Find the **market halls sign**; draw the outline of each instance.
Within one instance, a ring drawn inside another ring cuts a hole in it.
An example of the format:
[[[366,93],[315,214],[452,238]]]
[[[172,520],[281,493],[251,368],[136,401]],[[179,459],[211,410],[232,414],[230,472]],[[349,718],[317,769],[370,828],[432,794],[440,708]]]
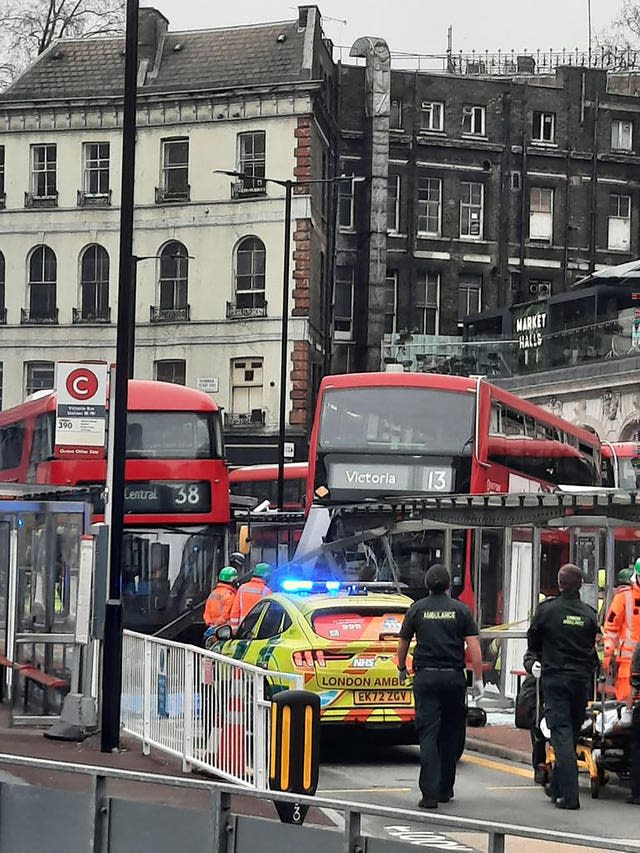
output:
[[[515,318],[515,330],[518,341],[519,349],[524,350],[537,349],[542,345],[543,337],[543,331],[547,328],[548,312],[545,310]]]

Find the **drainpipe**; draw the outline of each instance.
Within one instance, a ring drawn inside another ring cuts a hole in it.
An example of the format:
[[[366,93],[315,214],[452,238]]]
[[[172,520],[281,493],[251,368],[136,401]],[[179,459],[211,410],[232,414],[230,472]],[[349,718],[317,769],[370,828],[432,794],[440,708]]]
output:
[[[350,51],[350,56],[366,59],[365,85],[365,109],[370,129],[370,145],[369,230],[367,253],[366,311],[367,325],[363,332],[360,367],[368,371],[380,370],[381,345],[384,333],[387,239],[387,211],[389,148],[390,86],[390,54],[386,42],[381,38],[363,37],[356,40]]]

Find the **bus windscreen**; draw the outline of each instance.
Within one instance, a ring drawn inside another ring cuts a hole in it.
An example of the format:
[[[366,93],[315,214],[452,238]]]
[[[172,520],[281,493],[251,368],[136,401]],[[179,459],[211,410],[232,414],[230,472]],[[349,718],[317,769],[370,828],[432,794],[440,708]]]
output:
[[[318,449],[323,453],[357,451],[377,453],[423,454],[453,456],[472,454],[475,404],[472,394],[411,387],[379,387],[331,389],[324,393],[319,435]]]
[[[173,411],[168,412],[130,411],[127,417],[127,458],[161,459],[220,459],[222,454],[221,440],[216,421],[216,415],[188,412]]]

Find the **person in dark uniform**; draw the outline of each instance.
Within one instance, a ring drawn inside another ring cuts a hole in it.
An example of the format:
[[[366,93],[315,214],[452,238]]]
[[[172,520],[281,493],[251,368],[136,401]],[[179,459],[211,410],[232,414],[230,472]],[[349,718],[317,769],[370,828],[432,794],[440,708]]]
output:
[[[600,632],[596,610],[580,600],[579,592],[583,578],[579,568],[571,563],[560,567],[557,580],[560,594],[539,604],[527,633],[528,649],[525,659],[525,667],[529,671],[541,664],[542,688],[545,700],[545,714],[556,759],[555,767],[551,782],[545,787],[545,791],[559,809],[576,809],[580,808],[576,748],[580,730],[584,721],[587,702],[593,690],[593,676],[597,661],[595,645]]]
[[[406,659],[410,642],[416,636],[416,645],[413,657],[415,711],[415,720],[419,738],[421,767],[419,781],[422,797],[418,804],[420,808],[434,809],[453,798],[459,746],[464,734],[466,711],[465,644],[468,649],[475,677],[474,696],[482,692],[481,655],[477,626],[469,608],[447,594],[451,581],[448,571],[441,564],[435,564],[427,571],[425,580],[429,595],[413,604],[407,612],[400,633],[397,656],[400,684],[405,683],[407,676]]]

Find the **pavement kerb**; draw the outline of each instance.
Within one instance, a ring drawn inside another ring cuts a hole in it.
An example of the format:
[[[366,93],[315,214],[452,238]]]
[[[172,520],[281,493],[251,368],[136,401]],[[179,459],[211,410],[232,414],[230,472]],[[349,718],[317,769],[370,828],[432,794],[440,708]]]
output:
[[[480,738],[466,736],[465,749],[471,751],[510,761],[527,765],[531,764],[531,755],[523,751],[515,749]]]

